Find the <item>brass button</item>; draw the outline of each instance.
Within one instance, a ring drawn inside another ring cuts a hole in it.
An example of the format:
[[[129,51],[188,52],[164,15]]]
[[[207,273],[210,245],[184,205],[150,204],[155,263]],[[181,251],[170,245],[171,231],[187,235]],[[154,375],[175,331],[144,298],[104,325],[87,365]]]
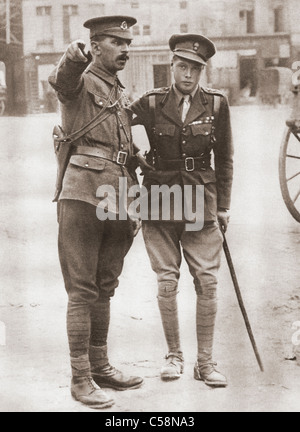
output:
[[[186,143],[185,139],[182,143],[184,146]]]

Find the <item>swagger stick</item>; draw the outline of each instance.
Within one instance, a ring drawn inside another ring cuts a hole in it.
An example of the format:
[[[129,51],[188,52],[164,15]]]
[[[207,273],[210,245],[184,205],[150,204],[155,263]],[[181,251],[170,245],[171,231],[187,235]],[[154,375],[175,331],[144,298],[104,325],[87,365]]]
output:
[[[244,319],[248,334],[250,338],[255,355],[261,371],[264,371],[263,365],[259,354],[253,334],[246,310],[244,304],[239,286],[230,253],[225,234],[223,230],[221,230],[223,235],[223,247],[232,279],[235,290],[240,308]]]

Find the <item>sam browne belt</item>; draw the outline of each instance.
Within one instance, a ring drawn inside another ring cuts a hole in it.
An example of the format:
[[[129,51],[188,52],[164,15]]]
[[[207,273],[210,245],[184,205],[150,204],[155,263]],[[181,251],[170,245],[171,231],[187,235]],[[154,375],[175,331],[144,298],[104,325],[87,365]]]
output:
[[[202,170],[203,171],[210,167],[210,156],[200,157],[188,157],[181,159],[176,159],[168,160],[157,157],[155,161],[155,167],[157,170],[176,171],[185,171],[190,172]]]
[[[97,147],[81,146],[74,146],[72,153],[74,155],[84,155],[102,158],[116,163],[122,166],[127,166],[127,162],[129,162],[129,156],[128,152],[122,151],[117,151],[112,148],[103,147],[101,148]]]

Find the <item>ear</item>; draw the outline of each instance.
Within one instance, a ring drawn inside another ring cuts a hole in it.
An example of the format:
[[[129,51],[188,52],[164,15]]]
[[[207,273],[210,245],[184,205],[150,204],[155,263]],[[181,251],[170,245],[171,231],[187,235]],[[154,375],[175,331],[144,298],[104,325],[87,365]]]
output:
[[[98,42],[94,41],[91,41],[91,47],[93,56],[94,55],[99,55],[97,56],[101,55],[101,48]]]

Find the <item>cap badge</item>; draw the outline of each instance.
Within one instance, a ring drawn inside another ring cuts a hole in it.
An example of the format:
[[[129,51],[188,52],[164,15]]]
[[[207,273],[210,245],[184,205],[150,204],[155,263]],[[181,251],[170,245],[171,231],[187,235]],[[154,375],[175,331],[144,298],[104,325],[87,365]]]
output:
[[[126,30],[128,29],[128,25],[126,21],[123,21],[120,26],[121,29],[125,31]]]
[[[193,46],[193,50],[196,52],[197,52],[200,46],[201,45],[197,42],[195,42]]]

